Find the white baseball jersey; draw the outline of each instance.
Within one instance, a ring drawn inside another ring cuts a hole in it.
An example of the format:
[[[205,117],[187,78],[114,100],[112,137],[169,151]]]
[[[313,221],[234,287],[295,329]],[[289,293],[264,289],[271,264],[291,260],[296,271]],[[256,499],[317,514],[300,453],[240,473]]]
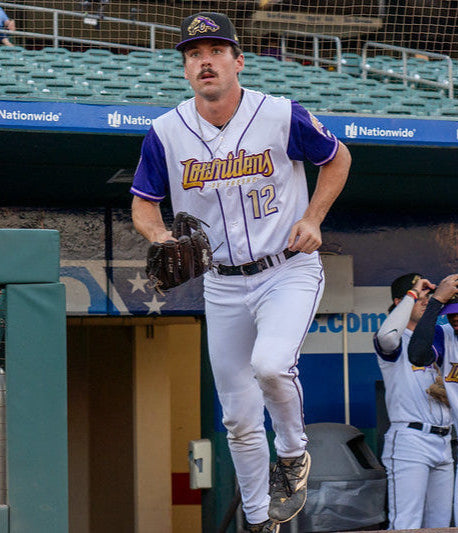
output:
[[[387,355],[383,353],[375,342],[378,362],[382,373],[385,386],[385,399],[390,422],[421,422],[437,426],[449,426],[451,422],[451,416],[450,409],[443,404],[433,399],[426,393],[426,389],[436,380],[437,372],[432,366],[418,367],[409,362],[407,350],[413,331],[405,329],[401,339],[401,346],[392,354]]]
[[[308,193],[303,161],[307,159],[319,166],[333,159],[338,149],[338,140],[316,118],[295,102],[244,89],[238,110],[227,126],[221,131],[198,115],[194,98],[182,103],[176,108],[154,120],[153,125],[145,138],[131,193],[147,200],[159,202],[170,192],[174,212],[187,211],[208,224],[207,232],[214,252],[214,262],[229,265],[238,265],[256,260],[263,256],[276,254],[285,249],[292,225],[303,216],[308,204]]]

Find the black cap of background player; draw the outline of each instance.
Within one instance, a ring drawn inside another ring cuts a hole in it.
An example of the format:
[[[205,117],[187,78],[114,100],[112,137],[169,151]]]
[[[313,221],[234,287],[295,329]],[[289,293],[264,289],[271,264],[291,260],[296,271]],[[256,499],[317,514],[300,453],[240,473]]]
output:
[[[229,18],[224,14],[213,12],[203,12],[189,16],[182,21],[181,28],[181,41],[176,45],[176,49],[182,51],[189,42],[204,38],[220,39],[239,46],[239,42],[235,28]]]
[[[391,296],[394,301],[395,298],[400,299],[404,297],[408,290],[412,289],[412,288],[419,279],[422,279],[422,275],[418,273],[409,273],[395,279],[391,285]],[[394,302],[389,309],[389,313],[393,310],[395,306]]]

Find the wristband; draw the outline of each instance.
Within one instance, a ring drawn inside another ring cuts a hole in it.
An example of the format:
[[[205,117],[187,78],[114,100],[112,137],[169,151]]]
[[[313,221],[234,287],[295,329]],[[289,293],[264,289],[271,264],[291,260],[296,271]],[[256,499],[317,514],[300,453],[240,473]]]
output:
[[[406,291],[407,296],[408,295],[410,296],[415,300],[413,301],[417,301],[419,297],[419,294],[413,289]]]

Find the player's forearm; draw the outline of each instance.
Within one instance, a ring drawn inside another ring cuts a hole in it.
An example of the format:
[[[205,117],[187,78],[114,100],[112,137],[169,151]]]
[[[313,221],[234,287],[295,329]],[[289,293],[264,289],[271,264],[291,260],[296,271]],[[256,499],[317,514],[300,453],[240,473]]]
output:
[[[329,210],[343,189],[347,180],[349,171],[351,164],[351,156],[349,151],[345,145],[339,142],[339,147],[334,159],[320,168],[316,186],[308,207],[303,217],[309,219],[321,225]]]
[[[150,202],[136,196],[134,196],[132,203],[132,218],[135,229],[150,242],[162,242],[167,239],[170,233],[167,230],[163,221],[159,203]]]
[[[409,322],[413,307],[415,303],[414,299],[407,295],[406,295],[393,310],[388,316],[376,334],[378,345],[384,354],[389,354],[395,351],[400,345],[402,335]]]
[[[432,346],[434,339],[435,328],[437,316],[444,305],[432,296],[425,310],[415,329],[409,344],[408,351],[409,361],[417,366],[426,366],[432,364],[436,357]]]

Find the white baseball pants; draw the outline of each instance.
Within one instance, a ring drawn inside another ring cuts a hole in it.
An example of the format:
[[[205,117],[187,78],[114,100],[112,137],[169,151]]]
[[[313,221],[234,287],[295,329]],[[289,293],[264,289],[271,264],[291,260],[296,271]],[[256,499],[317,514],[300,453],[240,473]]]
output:
[[[389,529],[409,529],[450,527],[453,491],[453,461],[451,452],[450,435],[444,437],[426,432],[406,427],[408,423],[394,423],[386,433],[382,460],[387,472],[388,483]]]
[[[324,287],[323,269],[317,253],[309,255],[301,253],[253,276],[222,276],[213,271],[206,274],[204,284],[210,360],[218,394],[223,410],[223,419],[242,497],[243,508],[249,523],[260,523],[268,518],[269,494],[269,467],[270,459],[264,424],[264,406],[271,416],[275,436],[274,445],[280,457],[297,457],[303,453],[307,442],[304,423],[302,390],[298,375],[297,364],[302,344],[318,307]]]

